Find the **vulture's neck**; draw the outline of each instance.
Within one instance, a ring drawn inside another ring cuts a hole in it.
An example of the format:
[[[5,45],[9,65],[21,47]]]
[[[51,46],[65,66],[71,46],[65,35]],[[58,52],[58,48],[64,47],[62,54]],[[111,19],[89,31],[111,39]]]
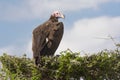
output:
[[[58,22],[58,18],[57,18],[53,16],[52,16],[48,19],[51,20],[53,22]]]

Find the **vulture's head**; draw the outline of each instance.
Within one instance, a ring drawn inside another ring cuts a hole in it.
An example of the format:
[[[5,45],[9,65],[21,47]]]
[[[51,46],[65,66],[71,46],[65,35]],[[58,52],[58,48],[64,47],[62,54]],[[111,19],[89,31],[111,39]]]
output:
[[[62,13],[58,11],[54,11],[51,15],[52,17],[59,18],[65,18],[65,17]]]

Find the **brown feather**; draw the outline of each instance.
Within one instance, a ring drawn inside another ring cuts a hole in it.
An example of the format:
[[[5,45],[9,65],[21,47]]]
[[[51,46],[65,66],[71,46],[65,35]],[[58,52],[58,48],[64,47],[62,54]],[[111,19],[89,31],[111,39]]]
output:
[[[38,27],[33,30],[33,39],[32,44],[33,56],[35,59],[41,56],[53,56],[55,52],[59,45],[63,35],[64,30],[64,26],[62,22],[58,22],[58,19],[54,17],[51,16],[50,19],[41,25],[38,26]],[[48,40],[48,42],[46,42],[46,37]]]

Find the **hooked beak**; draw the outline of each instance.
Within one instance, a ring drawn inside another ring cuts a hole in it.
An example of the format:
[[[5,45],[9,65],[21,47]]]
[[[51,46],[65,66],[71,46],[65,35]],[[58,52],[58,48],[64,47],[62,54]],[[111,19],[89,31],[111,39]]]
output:
[[[64,19],[65,17],[66,16],[62,14],[61,17],[62,18]]]

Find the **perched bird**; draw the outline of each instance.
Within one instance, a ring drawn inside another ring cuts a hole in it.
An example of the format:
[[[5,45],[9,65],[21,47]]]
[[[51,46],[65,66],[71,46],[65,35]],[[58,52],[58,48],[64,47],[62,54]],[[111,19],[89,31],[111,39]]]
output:
[[[51,15],[49,19],[49,20],[44,23],[40,25],[36,28],[33,30],[32,46],[33,53],[33,57],[35,60],[35,64],[37,65],[39,64],[39,60],[41,56],[53,56],[55,52],[59,45],[63,35],[64,30],[64,26],[63,23],[58,21],[59,18],[65,18],[65,17],[62,13],[58,11],[54,11]]]

